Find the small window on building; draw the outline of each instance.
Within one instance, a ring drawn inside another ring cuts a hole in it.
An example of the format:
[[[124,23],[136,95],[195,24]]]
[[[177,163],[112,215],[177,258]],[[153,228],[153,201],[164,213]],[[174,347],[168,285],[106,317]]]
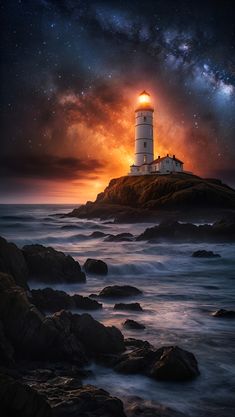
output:
[[[148,162],[147,161],[147,157],[148,156],[144,155],[144,163]]]
[[[145,141],[144,143],[144,148],[148,147],[147,146],[147,143]]]
[[[146,120],[146,116],[144,116],[144,123]]]

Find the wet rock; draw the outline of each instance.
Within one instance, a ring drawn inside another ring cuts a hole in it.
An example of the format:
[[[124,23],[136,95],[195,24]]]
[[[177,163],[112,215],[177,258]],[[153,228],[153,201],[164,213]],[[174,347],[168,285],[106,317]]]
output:
[[[87,314],[80,315],[73,315],[73,330],[78,338],[84,345],[88,352],[92,352],[93,354],[106,353],[116,353],[124,351],[125,347],[124,342],[124,338],[122,334],[119,329],[114,326],[105,326],[99,322],[94,319],[91,315]]]
[[[106,239],[105,237],[105,241],[110,242],[119,242],[126,241],[128,242],[133,241],[134,237],[131,233],[119,233],[121,234],[113,235],[109,235]]]
[[[28,385],[25,385],[9,376],[8,375],[0,374],[0,410],[2,416],[35,417],[52,417],[52,413],[51,408],[47,402],[46,398]]]
[[[108,236],[108,234],[100,231],[95,231],[88,237],[96,239],[97,238],[101,238],[107,236]]]
[[[94,310],[102,308],[102,304],[88,297],[86,297],[76,294],[72,296],[63,291],[55,290],[51,288],[45,288],[43,289],[31,290],[31,297],[32,295],[31,301],[40,311],[45,312],[45,311],[50,312],[55,312],[64,309],[73,309],[90,310]]]
[[[141,330],[145,329],[145,326],[142,324],[137,322],[137,321],[129,319],[128,319],[123,323],[123,327],[127,329],[134,330]]]
[[[72,417],[76,416],[87,417],[126,417],[121,400],[115,397],[112,397],[109,393],[102,389],[100,389],[90,385],[80,386],[76,384],[76,380],[72,379],[68,380],[55,379],[50,381],[50,383],[39,384],[35,387],[37,391],[47,397],[47,399],[53,411],[53,417]]]
[[[118,286],[120,285],[114,285],[112,286],[108,286],[103,289],[99,294],[99,297],[111,297],[109,298],[115,297],[113,298],[120,297],[125,297],[136,296],[142,294],[142,291],[135,287],[134,286],[126,285]]]
[[[0,323],[0,366],[9,367],[11,367],[14,363],[14,350],[11,344],[7,338],[5,334],[3,326],[1,322]]]
[[[145,341],[140,339],[130,338],[126,338],[124,341],[126,347],[137,348],[153,348],[153,346],[147,341]]]
[[[108,273],[108,267],[106,263],[104,261],[95,259],[88,258],[85,263],[84,266],[85,271],[90,274],[105,275],[109,274]]]
[[[127,311],[125,310],[136,311],[144,311],[139,303],[119,303],[114,305],[114,310]]]
[[[231,310],[222,309],[218,310],[212,314],[214,317],[225,318],[235,318],[235,311]]]
[[[192,353],[175,346],[166,346],[156,350],[148,347],[143,347],[132,351],[132,352],[121,355],[119,362],[115,365],[114,369],[118,372],[125,373],[140,373],[151,377],[158,380],[181,381],[191,379],[199,375],[198,365],[195,357]]]
[[[194,252],[193,251],[192,257],[207,258],[221,257],[221,255],[217,254],[216,255],[213,251],[199,250]]]
[[[14,243],[10,243],[6,240],[0,236],[0,271],[6,273],[10,274],[14,279],[17,285],[19,285],[26,289],[28,289],[27,281],[28,277],[28,269],[26,264],[25,259],[21,251]]]
[[[186,415],[180,412],[167,407],[161,404],[152,401],[141,399],[143,398],[135,397],[129,397],[129,398],[125,400],[125,409],[127,416],[128,417],[186,417]]]
[[[36,244],[34,245],[23,246],[23,253],[27,263],[29,271],[30,279],[31,279],[47,283],[51,283],[68,282],[68,283],[85,282],[86,278],[84,272],[82,272],[79,263],[73,259],[70,255],[66,255],[50,247],[45,247],[41,245]]]
[[[31,304],[24,289],[15,285],[13,278],[6,274],[0,273],[0,319],[3,325],[5,335],[13,347],[18,358],[52,360],[52,361],[61,360],[75,361],[80,364],[86,364],[87,360],[83,347],[72,331],[71,324],[67,323],[59,326],[57,321],[44,316],[35,306]]]

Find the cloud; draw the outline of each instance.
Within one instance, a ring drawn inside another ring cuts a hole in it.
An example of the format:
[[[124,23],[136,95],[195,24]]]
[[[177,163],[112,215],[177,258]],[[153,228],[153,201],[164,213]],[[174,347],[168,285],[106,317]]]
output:
[[[52,155],[25,155],[19,156],[0,158],[0,177],[5,178],[15,177],[26,178],[30,178],[50,180],[72,180],[93,177],[95,173],[102,171],[103,166],[101,162],[95,159],[86,159],[86,160],[70,157],[60,157]]]

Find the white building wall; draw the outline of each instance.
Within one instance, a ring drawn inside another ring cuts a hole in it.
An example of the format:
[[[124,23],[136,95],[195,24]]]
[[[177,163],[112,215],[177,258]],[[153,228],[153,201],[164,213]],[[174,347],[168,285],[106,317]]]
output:
[[[182,164],[173,158],[169,157],[167,157],[163,160],[158,162],[156,160],[156,163],[151,165],[152,169],[151,168],[152,172],[166,173],[175,172],[182,172],[183,170],[183,164]]]
[[[154,159],[153,131],[153,110],[137,110],[135,113],[135,165],[139,166],[145,163],[151,163]]]

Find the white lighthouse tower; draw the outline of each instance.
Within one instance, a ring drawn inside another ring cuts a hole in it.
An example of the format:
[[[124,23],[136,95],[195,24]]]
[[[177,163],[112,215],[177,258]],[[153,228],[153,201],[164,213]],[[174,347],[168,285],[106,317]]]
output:
[[[150,94],[144,91],[139,95],[137,108],[135,111],[135,165],[138,166],[151,163],[154,159],[154,154],[153,131],[153,114],[154,110],[151,104]]]

